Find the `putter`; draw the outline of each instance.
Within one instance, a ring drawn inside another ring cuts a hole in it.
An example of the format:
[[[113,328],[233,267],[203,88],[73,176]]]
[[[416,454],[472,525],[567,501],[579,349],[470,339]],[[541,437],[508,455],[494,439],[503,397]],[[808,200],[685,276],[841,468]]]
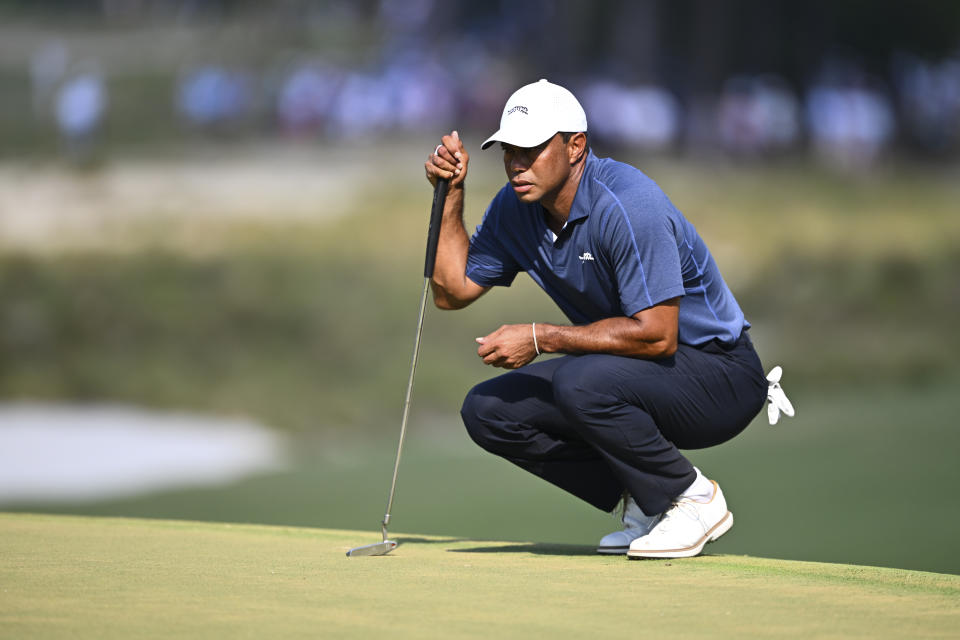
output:
[[[434,191],[433,201],[429,225],[424,272],[424,281],[420,304],[411,365],[402,416],[399,441],[385,515],[381,524],[382,542],[355,547],[346,552],[347,557],[360,556],[376,556],[388,554],[399,545],[396,541],[388,539],[388,527],[390,520],[398,473],[405,436],[416,367],[418,359],[420,340],[430,280],[433,274],[444,205],[448,187],[448,180],[438,179]]]

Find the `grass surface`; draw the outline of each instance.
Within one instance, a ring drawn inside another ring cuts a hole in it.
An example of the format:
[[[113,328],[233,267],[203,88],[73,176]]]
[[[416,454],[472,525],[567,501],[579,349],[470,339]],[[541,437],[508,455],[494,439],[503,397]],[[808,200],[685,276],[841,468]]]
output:
[[[673,637],[954,637],[960,620],[960,577],[898,570],[781,561],[722,555],[685,560],[634,561],[593,555],[591,547],[483,541],[396,534],[401,546],[388,557],[346,558],[346,549],[378,540],[369,532],[179,522],[0,514],[0,636],[14,638],[85,637],[109,638],[192,637],[369,637],[385,633],[392,637],[604,637],[635,635]]]
[[[953,497],[960,432],[955,428],[956,384],[947,382],[931,388],[834,389],[815,393],[789,390],[799,414],[771,428],[761,416],[736,440],[712,449],[686,452],[692,461],[721,484],[737,523],[713,548],[718,552],[797,560],[850,563],[960,574],[960,560],[955,549],[960,530],[960,506]],[[415,401],[399,477],[392,523],[404,530],[460,537],[590,545],[618,525],[614,519],[472,444],[457,415],[428,413]],[[401,399],[389,424],[356,429],[373,433],[390,425],[391,433],[375,438],[339,438],[329,432],[292,440],[296,452],[287,471],[254,477],[227,486],[171,491],[137,497],[72,504],[17,505],[16,510],[319,527],[376,530],[384,509],[395,454]]]

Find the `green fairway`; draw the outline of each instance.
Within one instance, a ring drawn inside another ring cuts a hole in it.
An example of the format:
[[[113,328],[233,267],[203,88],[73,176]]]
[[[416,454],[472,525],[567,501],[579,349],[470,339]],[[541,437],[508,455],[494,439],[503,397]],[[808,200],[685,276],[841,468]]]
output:
[[[733,442],[713,449],[688,452],[692,460],[722,485],[737,525],[715,545],[714,552],[785,559],[868,565],[960,574],[960,560],[954,550],[960,526],[960,509],[950,493],[956,477],[955,453],[960,447],[960,433],[953,427],[956,385],[946,383],[927,389],[842,390],[792,394],[800,409],[797,416],[771,428],[763,416]],[[415,406],[400,471],[393,523],[401,530],[491,540],[525,540],[547,543],[592,544],[619,524],[613,518],[477,447],[468,437],[457,415],[424,412]],[[396,451],[396,432],[373,440],[338,439],[329,434],[295,441],[297,455],[289,468],[222,486],[176,489],[144,495],[77,503],[19,504],[5,510],[48,513],[250,523],[289,526],[374,530],[382,515]]]
[[[960,621],[960,578],[951,575],[721,555],[684,560],[635,561],[594,555],[590,547],[482,541],[397,534],[401,546],[387,557],[347,558],[344,554],[349,547],[377,541],[376,533],[365,532],[167,521],[0,514],[0,636],[5,638],[292,637],[442,637],[562,637],[658,635],[665,637],[954,637]]]

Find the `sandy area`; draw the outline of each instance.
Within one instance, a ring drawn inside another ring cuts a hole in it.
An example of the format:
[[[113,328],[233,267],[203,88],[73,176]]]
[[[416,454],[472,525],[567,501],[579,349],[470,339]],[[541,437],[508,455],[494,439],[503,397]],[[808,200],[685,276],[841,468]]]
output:
[[[179,221],[191,222],[236,220],[323,223],[346,213],[364,178],[363,164],[355,160],[341,161],[341,154],[294,148],[260,148],[237,150],[205,151],[177,158],[137,158],[112,161],[97,169],[79,171],[57,161],[34,165],[8,161],[0,163],[0,247],[35,250],[69,246],[98,245],[121,230],[142,229]]]
[[[224,484],[257,473],[281,468],[285,457],[285,443],[281,436],[251,421],[173,412],[154,412],[131,407],[110,405],[59,405],[15,403],[0,405],[0,504],[79,501],[122,497],[164,489]]]

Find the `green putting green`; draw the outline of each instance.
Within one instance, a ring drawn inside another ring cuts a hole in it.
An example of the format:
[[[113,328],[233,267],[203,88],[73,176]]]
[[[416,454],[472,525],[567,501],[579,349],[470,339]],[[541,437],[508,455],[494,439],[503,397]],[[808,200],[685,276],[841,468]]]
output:
[[[347,558],[344,553],[353,546],[379,541],[378,532],[164,521],[0,513],[0,638],[93,638],[210,637],[214,638],[367,637],[613,637],[954,637],[960,625],[960,576],[912,571],[719,555],[683,560],[636,561],[595,555],[590,547],[527,543],[491,542],[396,533],[400,547],[388,556]]]

